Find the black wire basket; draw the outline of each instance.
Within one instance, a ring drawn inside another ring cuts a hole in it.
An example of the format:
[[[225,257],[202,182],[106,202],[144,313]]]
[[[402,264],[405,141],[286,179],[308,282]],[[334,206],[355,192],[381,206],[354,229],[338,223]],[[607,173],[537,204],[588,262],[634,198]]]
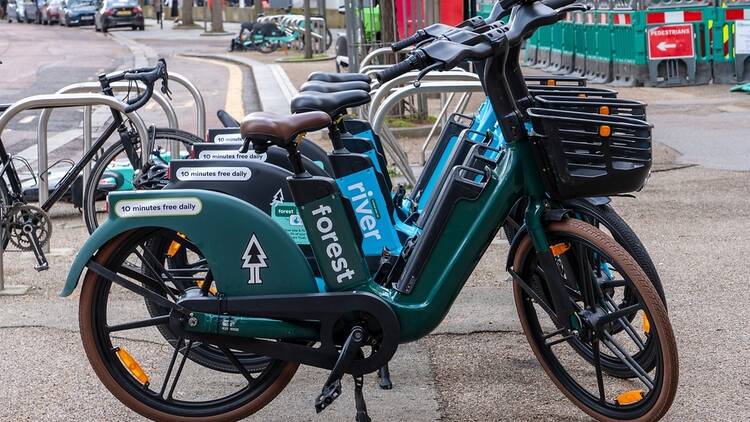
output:
[[[606,88],[602,88],[581,86],[559,85],[540,85],[528,84],[528,90],[531,96],[535,97],[544,95],[545,96],[572,96],[586,98],[590,97],[599,98],[616,98],[618,93],[616,90]]]
[[[639,101],[626,99],[608,98],[579,97],[571,96],[549,96],[543,95],[534,98],[535,107],[561,110],[582,112],[606,115],[629,117],[635,118],[641,120],[646,120],[646,104]]]
[[[649,175],[652,162],[651,125],[642,120],[625,117],[530,107],[527,112],[534,129],[531,139],[537,160],[543,175],[545,184],[552,199],[565,199],[622,194],[638,191],[643,187]]]

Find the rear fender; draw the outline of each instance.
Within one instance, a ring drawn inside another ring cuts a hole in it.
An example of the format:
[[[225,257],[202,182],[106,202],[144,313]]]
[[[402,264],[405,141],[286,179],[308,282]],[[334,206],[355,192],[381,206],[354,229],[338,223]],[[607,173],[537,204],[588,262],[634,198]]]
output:
[[[67,296],[73,292],[86,265],[99,249],[114,237],[129,230],[150,227],[167,228],[184,234],[203,254],[212,270],[218,291],[228,296],[282,294],[318,293],[319,289],[309,265],[299,248],[285,231],[258,208],[225,194],[201,190],[115,192],[108,195],[110,215],[108,220],[95,231],[82,247],[71,266],[65,285],[60,295]]]

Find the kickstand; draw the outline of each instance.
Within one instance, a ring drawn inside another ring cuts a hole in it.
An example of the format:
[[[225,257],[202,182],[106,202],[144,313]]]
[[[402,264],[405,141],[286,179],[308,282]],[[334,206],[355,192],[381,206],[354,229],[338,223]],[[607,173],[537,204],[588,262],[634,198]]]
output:
[[[367,412],[366,404],[364,399],[363,392],[363,375],[353,376],[355,387],[354,393],[355,395],[356,417],[356,422],[372,422]]]
[[[393,388],[393,385],[391,380],[389,368],[388,363],[378,370],[377,374],[379,381],[379,387],[384,390],[389,390]]]

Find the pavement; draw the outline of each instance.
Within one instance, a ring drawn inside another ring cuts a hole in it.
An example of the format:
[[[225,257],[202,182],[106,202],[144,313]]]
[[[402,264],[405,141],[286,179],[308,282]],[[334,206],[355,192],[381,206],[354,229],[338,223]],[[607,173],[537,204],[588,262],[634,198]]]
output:
[[[738,421],[750,419],[747,403],[750,368],[750,309],[744,296],[746,272],[741,265],[750,247],[750,187],[747,170],[750,165],[746,112],[750,107],[750,95],[729,94],[727,86],[662,89],[636,88],[621,89],[622,96],[648,101],[650,120],[656,124],[658,172],[653,174],[646,188],[634,198],[614,198],[616,209],[638,234],[650,252],[664,282],[670,313],[680,348],[681,375],[678,396],[665,421]],[[445,320],[432,335],[400,348],[392,363],[393,391],[378,390],[374,374],[366,377],[365,391],[372,420],[461,421],[589,420],[557,391],[536,362],[521,331],[512,301],[510,279],[505,271],[506,241],[499,236],[490,246]],[[141,419],[115,400],[96,378],[83,354],[77,326],[77,292],[70,298],[57,297],[73,257],[88,235],[78,213],[65,203],[53,208],[54,233],[49,272],[32,272],[32,255],[8,252],[5,256],[6,281],[32,287],[28,295],[0,298],[0,420],[61,420],[72,421]],[[144,32],[112,31],[107,37],[92,30],[0,24],[0,51],[3,80],[12,74],[12,83],[0,87],[0,98],[17,99],[30,93],[48,92],[91,75],[165,56],[170,68],[191,78],[203,93],[209,111],[229,106],[247,111],[265,106],[264,93],[248,94],[259,89],[258,73],[276,62],[256,52],[227,56],[228,36],[202,37],[199,31],[161,30],[152,23]],[[346,383],[341,399],[317,417],[311,404],[327,374],[322,371],[303,367],[283,394],[250,420],[269,421],[342,421],[353,419],[352,383]],[[278,64],[295,87],[308,72],[333,65],[332,61],[312,64]],[[196,117],[188,95],[173,88],[182,127],[193,130]],[[241,73],[242,102],[232,102],[231,73]],[[83,51],[76,57],[56,43],[37,41],[62,37]],[[158,122],[163,119],[157,109],[148,109],[144,118]],[[32,145],[22,133],[15,138],[19,149]],[[73,157],[78,147],[72,143],[60,150]],[[35,49],[43,49],[38,66],[33,61]],[[207,126],[219,125],[211,111]],[[81,115],[72,115],[69,124],[79,121]],[[285,97],[279,87],[276,96]]]

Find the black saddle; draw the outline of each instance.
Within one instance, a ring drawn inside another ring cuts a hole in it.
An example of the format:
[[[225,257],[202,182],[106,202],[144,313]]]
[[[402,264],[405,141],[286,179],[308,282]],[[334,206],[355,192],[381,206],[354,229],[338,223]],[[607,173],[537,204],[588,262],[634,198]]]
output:
[[[366,75],[359,73],[346,73],[324,72],[315,72],[309,75],[308,81],[341,82],[361,81],[362,82],[370,83],[371,81],[370,77]]]
[[[370,93],[371,88],[370,84],[362,81],[338,82],[308,81],[301,86],[299,92],[308,92],[310,91],[328,93],[355,90],[362,90]]]
[[[360,106],[369,103],[371,99],[368,92],[360,90],[355,90],[351,91],[347,91],[328,93],[312,92],[312,91],[301,93],[294,98],[291,103],[291,110],[293,114],[314,111],[321,111],[326,113],[333,119],[345,113],[347,108]]]

